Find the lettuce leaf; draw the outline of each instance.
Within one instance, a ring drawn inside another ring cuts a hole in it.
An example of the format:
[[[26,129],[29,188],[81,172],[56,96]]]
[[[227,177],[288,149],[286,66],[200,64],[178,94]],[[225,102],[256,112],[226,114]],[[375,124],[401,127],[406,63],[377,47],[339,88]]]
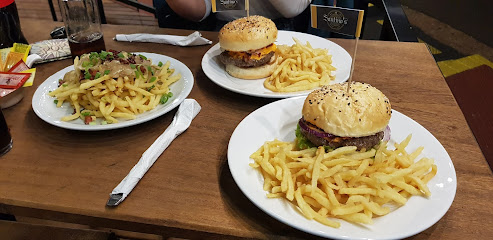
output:
[[[296,139],[296,147],[300,150],[311,148],[316,146],[308,140],[301,132],[301,130],[299,124],[297,124],[297,127],[295,131]]]
[[[317,146],[315,145],[306,138],[301,132],[301,130],[299,125],[298,123],[296,130],[295,129],[296,143],[296,147],[300,150],[301,150],[312,148]],[[325,150],[325,152],[329,152],[334,150],[335,149],[329,146],[323,146]]]

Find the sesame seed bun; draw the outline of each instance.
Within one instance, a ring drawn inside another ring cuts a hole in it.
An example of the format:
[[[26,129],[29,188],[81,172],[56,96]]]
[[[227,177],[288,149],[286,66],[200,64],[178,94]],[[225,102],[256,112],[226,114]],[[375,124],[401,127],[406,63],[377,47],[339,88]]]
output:
[[[349,94],[347,92],[347,83],[336,84],[325,86],[320,89],[314,91],[308,95],[304,103],[302,111],[303,117],[306,121],[316,126],[326,132],[337,136],[346,137],[363,137],[373,135],[384,130],[390,121],[391,115],[391,106],[387,97],[379,90],[366,83],[355,82],[351,84],[351,88]]]
[[[219,44],[224,50],[240,52],[259,49],[267,46],[273,43],[277,38],[278,31],[276,26],[272,20],[264,17],[255,15],[255,16],[246,17],[234,20],[223,26],[219,33]]]

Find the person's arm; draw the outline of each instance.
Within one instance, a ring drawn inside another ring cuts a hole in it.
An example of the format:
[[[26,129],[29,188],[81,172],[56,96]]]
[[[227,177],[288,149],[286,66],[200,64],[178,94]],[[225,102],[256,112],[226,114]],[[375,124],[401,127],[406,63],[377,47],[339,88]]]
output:
[[[211,10],[211,4],[210,0],[166,0],[169,6],[175,13],[184,18],[193,21],[198,22],[204,19],[210,14]]]
[[[311,2],[311,0],[269,0],[271,3],[276,9],[278,11],[286,18],[291,18],[296,16],[303,12],[306,8]]]

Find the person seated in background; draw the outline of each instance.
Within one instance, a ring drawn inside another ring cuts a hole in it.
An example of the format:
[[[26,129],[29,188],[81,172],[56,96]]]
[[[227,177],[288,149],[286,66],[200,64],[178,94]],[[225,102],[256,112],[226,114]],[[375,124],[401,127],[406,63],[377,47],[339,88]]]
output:
[[[196,20],[192,17],[188,17],[186,18],[179,15],[173,10],[165,0],[153,0],[153,6],[155,7],[156,11],[155,15],[158,20],[159,27],[163,28],[186,29],[195,30],[216,31],[216,17],[212,14],[202,19]],[[181,5],[183,9],[178,11],[180,12],[184,10],[189,2],[191,3],[196,1],[183,0],[184,4]],[[200,8],[202,7],[205,11],[205,7],[199,4],[197,5],[193,5],[192,8]],[[191,10],[190,13],[195,13],[195,10]],[[195,20],[188,20],[193,19]]]
[[[300,15],[307,7],[310,4],[311,0],[250,0],[249,5],[250,15],[260,15],[272,19],[278,28],[281,30],[302,31],[306,29],[308,19],[304,16]],[[211,16],[215,18],[214,25],[214,30],[217,31],[229,21],[246,16],[246,11],[227,11],[212,13],[212,5],[210,0],[166,0],[166,3],[172,11],[181,17],[191,22],[199,23],[203,23],[209,27],[206,28],[211,28]]]

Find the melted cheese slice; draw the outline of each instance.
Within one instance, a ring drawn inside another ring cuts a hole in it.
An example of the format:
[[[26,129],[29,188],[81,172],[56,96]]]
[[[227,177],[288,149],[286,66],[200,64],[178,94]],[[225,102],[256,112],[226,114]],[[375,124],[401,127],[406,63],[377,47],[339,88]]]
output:
[[[263,48],[252,51],[244,52],[240,52],[228,51],[228,54],[233,58],[242,59],[246,59],[246,60],[250,59],[259,60],[263,58],[263,57],[271,52],[275,51],[277,47],[275,44],[271,44]]]

